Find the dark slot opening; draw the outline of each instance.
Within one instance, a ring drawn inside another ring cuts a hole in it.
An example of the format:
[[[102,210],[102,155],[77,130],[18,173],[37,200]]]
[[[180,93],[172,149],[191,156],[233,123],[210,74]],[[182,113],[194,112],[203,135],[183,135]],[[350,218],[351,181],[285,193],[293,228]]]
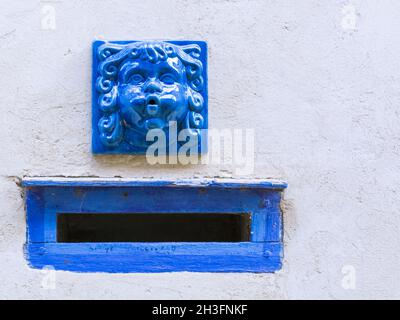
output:
[[[136,213],[132,214],[57,214],[57,242],[104,242],[242,242],[249,241],[250,237],[250,214],[233,214],[229,213],[205,214],[201,213],[159,214],[155,213],[139,214]]]

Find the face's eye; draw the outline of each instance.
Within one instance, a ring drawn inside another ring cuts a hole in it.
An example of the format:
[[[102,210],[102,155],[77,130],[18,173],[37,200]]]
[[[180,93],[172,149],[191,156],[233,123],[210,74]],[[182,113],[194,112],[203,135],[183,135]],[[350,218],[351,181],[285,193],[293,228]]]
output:
[[[165,84],[168,85],[174,84],[175,82],[175,77],[171,74],[167,73],[169,74],[164,74],[160,77],[160,81]]]
[[[129,81],[128,82],[132,84],[136,85],[140,84],[144,82],[144,77],[142,75],[138,74],[133,74],[133,75],[129,77]]]

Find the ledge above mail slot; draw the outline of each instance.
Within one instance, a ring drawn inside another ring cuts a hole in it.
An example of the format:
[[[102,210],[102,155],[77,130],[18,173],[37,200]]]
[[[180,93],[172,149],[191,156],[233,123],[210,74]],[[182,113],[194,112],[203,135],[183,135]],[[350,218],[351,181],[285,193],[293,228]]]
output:
[[[25,252],[29,265],[35,269],[51,266],[55,269],[82,272],[164,272],[181,271],[214,272],[273,272],[281,269],[282,251],[282,217],[280,209],[281,193],[287,186],[285,182],[274,180],[197,179],[187,180],[143,180],[80,178],[24,178],[22,184],[25,190],[27,221],[27,237]]]

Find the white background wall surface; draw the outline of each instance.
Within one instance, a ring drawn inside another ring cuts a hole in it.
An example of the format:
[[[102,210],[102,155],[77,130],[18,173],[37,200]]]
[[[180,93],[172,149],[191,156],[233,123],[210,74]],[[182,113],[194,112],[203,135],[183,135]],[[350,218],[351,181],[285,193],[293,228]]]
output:
[[[400,215],[400,112],[400,2],[395,0],[334,1],[330,0],[290,0],[122,1],[9,1],[1,0],[0,5],[0,109],[0,298],[47,298],[202,299],[355,298],[400,298]],[[93,156],[90,151],[91,139],[91,44],[94,39],[125,40],[160,39],[181,39],[206,40],[209,46],[209,123],[211,128],[255,128],[255,171],[244,178],[283,178],[289,183],[283,204],[285,253],[283,269],[275,274],[223,274],[201,273],[123,274],[56,272],[54,285],[47,286],[46,271],[29,269],[23,255],[26,230],[24,204],[16,179],[23,176],[90,176],[136,178],[237,177],[231,165],[151,166],[140,156]],[[47,22],[48,12],[55,12],[55,26]]]

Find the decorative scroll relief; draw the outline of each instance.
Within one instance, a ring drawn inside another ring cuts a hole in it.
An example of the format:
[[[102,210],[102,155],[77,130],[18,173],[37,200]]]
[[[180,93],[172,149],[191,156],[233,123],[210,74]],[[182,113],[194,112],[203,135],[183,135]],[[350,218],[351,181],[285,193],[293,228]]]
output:
[[[170,144],[174,138],[170,133],[172,127],[178,133],[184,129],[186,134],[196,137],[200,146],[201,129],[207,128],[207,109],[206,44],[202,42],[178,42],[148,41],[122,42],[107,42],[95,41],[94,46],[94,90],[93,113],[93,151],[97,153],[145,153],[147,149],[154,141],[147,141],[146,137],[151,129],[162,130]]]

